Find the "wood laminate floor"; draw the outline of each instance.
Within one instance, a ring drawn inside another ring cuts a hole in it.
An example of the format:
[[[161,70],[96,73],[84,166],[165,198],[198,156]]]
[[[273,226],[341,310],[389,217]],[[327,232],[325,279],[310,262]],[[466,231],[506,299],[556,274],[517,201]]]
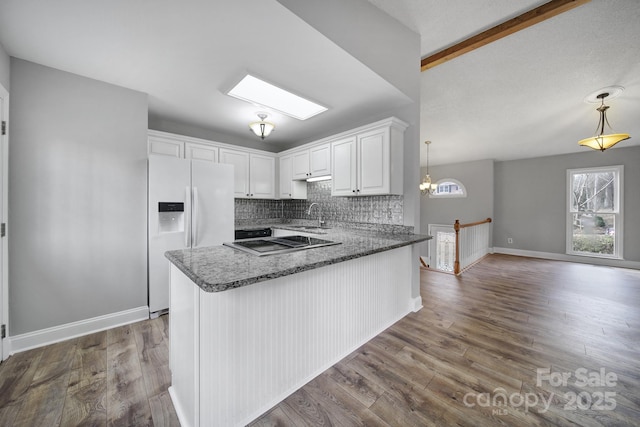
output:
[[[136,323],[16,354],[9,358],[0,365],[0,426],[50,427],[69,426],[180,426],[167,390],[170,384],[168,336],[168,315],[154,319]]]
[[[460,277],[422,270],[421,287],[424,309],[412,313],[310,382],[254,422],[253,426],[467,426],[527,426],[531,425],[588,426],[640,426],[640,271],[491,254]],[[0,426],[74,426],[78,425],[165,426],[179,425],[167,391],[170,380],[168,365],[168,315],[14,355],[0,365]]]

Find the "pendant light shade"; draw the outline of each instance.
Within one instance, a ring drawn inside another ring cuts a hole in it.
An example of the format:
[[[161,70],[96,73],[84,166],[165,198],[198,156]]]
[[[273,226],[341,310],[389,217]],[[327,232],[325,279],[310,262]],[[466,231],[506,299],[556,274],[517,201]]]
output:
[[[601,105],[596,110],[600,113],[599,122],[596,130],[597,134],[596,136],[580,140],[578,143],[581,146],[586,146],[593,149],[603,151],[613,146],[619,142],[630,138],[630,134],[604,134],[605,123],[610,129],[611,127],[606,116],[606,112],[610,107],[604,104],[604,99],[609,96],[609,92],[604,92],[597,95],[596,98],[601,100]]]
[[[269,116],[265,113],[256,113],[260,119],[260,121],[250,123],[249,126],[250,130],[257,136],[258,136],[263,140],[270,135],[270,133],[274,130],[275,126],[273,123],[264,120]]]

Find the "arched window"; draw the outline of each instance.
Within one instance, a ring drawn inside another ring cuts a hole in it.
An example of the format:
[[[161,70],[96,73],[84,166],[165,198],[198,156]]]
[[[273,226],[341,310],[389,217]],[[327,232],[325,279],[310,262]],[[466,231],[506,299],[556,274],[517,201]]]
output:
[[[467,192],[465,186],[458,180],[451,178],[446,178],[436,181],[437,188],[435,192],[429,196],[431,197],[436,198],[462,198],[467,197]]]

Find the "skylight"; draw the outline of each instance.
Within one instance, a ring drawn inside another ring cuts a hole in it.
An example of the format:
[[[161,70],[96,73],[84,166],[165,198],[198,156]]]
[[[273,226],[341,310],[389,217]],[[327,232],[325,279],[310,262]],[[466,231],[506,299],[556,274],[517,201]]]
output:
[[[327,108],[268,83],[250,75],[246,75],[240,82],[227,93],[229,95],[239,99],[273,109],[291,117],[301,120],[305,120],[327,110]]]

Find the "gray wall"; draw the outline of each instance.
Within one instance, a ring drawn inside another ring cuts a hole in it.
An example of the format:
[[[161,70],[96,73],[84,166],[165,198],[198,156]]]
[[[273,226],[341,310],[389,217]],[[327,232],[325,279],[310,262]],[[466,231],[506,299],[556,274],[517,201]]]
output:
[[[493,246],[497,247],[562,254],[565,254],[567,192],[566,169],[618,165],[624,165],[624,259],[631,261],[640,261],[640,229],[637,225],[640,221],[640,192],[637,188],[640,184],[640,147],[623,147],[624,142],[617,146],[602,153],[590,150],[582,153],[540,158],[495,162],[495,221],[493,231]],[[507,237],[513,238],[513,244],[507,244]]]
[[[0,46],[0,84],[8,91],[10,91],[10,58],[4,49],[1,43]]]
[[[11,136],[9,190],[9,283],[9,298],[11,334],[16,335],[147,305],[146,248],[146,162],[147,98],[144,94],[13,58],[11,62]]]
[[[446,165],[430,167],[429,171],[433,181],[447,178],[459,180],[465,187],[467,191],[467,198],[431,198],[427,196],[421,196],[421,233],[427,234],[429,224],[447,224],[452,225],[457,218],[462,223],[474,222],[494,217],[494,198],[493,194],[494,184],[494,160],[483,160]],[[426,168],[421,168],[421,180],[426,173]]]

